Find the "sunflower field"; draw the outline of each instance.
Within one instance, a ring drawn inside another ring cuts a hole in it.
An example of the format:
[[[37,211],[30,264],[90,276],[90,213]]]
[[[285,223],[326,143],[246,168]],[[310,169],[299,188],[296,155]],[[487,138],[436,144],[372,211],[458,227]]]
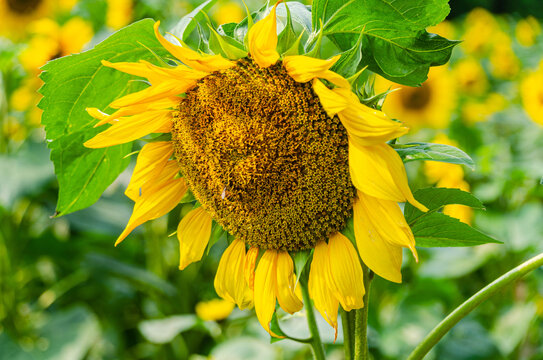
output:
[[[540,0],[499,1],[495,0],[354,0],[274,1],[245,0],[0,0],[0,360],[158,359],[219,360],[376,359],[484,360],[507,359],[543,360],[543,5]]]

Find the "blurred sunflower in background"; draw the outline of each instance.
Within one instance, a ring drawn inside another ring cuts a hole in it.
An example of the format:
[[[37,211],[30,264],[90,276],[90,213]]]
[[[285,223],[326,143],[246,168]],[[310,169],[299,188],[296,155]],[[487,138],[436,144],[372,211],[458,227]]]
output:
[[[446,67],[443,66],[439,67],[432,67],[428,75],[428,80],[423,83],[420,87],[411,87],[396,84],[377,75],[375,86],[376,93],[384,92],[390,89],[393,90],[398,89],[389,94],[386,101],[383,106],[383,111],[393,118],[400,119],[413,128],[418,129],[424,127],[442,129],[448,126],[453,110],[456,108],[457,98],[454,79],[450,75]]]
[[[537,70],[527,74],[520,84],[520,91],[523,107],[531,119],[538,124],[543,125],[543,61],[541,61]]]
[[[118,98],[109,105],[116,112],[108,114],[95,108],[86,109],[99,122],[95,126],[112,125],[85,143],[89,148],[101,148],[134,141],[152,133],[163,133],[157,139],[144,145],[139,153],[132,177],[125,194],[135,202],[131,218],[116,243],[123,241],[138,225],[166,214],[177,206],[184,196],[193,195],[198,203],[180,222],[177,231],[180,248],[180,270],[203,257],[215,221],[234,238],[221,257],[214,283],[217,294],[244,309],[254,306],[259,322],[271,335],[270,323],[277,303],[288,313],[298,312],[311,297],[317,309],[337,333],[337,313],[340,304],[347,311],[364,307],[363,271],[359,258],[378,275],[393,282],[401,282],[402,247],[409,248],[416,259],[415,240],[398,204],[407,201],[425,212],[425,207],[412,197],[402,160],[386,142],[405,134],[408,130],[402,123],[392,120],[382,112],[363,105],[352,91],[350,82],[330,69],[341,56],[323,60],[301,55],[279,55],[275,5],[266,17],[250,27],[247,36],[247,49],[229,48],[229,57],[202,54],[171,38],[171,42],[162,36],[156,22],[155,33],[161,45],[177,59],[174,65],[157,66],[144,61],[136,63],[112,63],[103,61],[104,65],[129,74],[147,78],[150,86],[141,91]],[[291,254],[313,250],[306,291],[300,294],[301,274],[295,274]],[[431,104],[444,97],[445,84],[429,90]],[[352,216],[354,225],[354,243],[341,233]],[[434,84],[442,79],[434,76]]]
[[[51,0],[0,0],[0,36],[4,36],[16,40],[21,40],[26,35],[27,25],[33,21],[50,15],[55,9],[55,2]]]

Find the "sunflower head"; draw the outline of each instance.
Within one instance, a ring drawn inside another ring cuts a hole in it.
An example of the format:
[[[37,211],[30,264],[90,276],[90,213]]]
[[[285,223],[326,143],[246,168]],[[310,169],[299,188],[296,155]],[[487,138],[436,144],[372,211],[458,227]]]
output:
[[[402,248],[407,247],[416,255],[413,235],[397,203],[408,201],[422,210],[427,210],[411,194],[402,160],[386,142],[407,133],[407,128],[378,110],[362,104],[346,79],[330,70],[340,57],[320,59],[305,55],[281,55],[277,49],[286,47],[277,40],[276,4],[263,19],[250,26],[243,45],[212,31],[225,56],[198,53],[173,37],[170,42],[159,32],[159,22],[155,26],[155,34],[161,45],[176,58],[175,62],[158,66],[143,61],[136,63],[102,63],[109,67],[147,79],[150,85],[141,91],[123,96],[110,104],[116,111],[110,115],[92,107],[87,111],[98,120],[97,125],[112,125],[85,143],[86,147],[99,148],[133,141],[152,133],[168,134],[148,143],[141,149],[126,195],[135,202],[134,210],[126,228],[117,240],[119,244],[136,226],[172,211],[189,189],[196,200],[194,208],[180,221],[177,231],[180,247],[180,270],[201,259],[209,241],[213,220],[234,238],[221,257],[215,281],[217,295],[244,308],[254,306],[260,323],[271,335],[270,322],[277,303],[287,312],[294,313],[302,308],[299,284],[300,270],[296,275],[291,254],[303,251],[313,257],[307,280],[308,293],[325,319],[337,330],[337,312],[340,304],[347,311],[363,307],[362,261],[379,275],[391,281],[400,282]],[[355,238],[349,239],[341,233],[352,216]]]

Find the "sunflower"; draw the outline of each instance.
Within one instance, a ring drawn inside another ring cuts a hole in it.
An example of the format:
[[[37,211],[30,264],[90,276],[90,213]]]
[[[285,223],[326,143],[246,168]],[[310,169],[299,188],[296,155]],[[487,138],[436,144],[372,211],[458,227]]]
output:
[[[538,70],[530,73],[523,79],[520,85],[520,91],[523,107],[533,121],[543,126],[543,61],[540,62]]]
[[[386,142],[409,131],[402,123],[390,119],[382,112],[361,104],[347,80],[329,69],[338,61],[339,56],[324,60],[301,55],[281,56],[277,51],[276,4],[267,16],[250,27],[247,35],[248,53],[237,60],[197,53],[182,43],[174,44],[161,36],[158,21],[154,28],[159,43],[177,59],[176,66],[157,66],[144,61],[136,63],[111,63],[103,60],[104,65],[129,74],[147,78],[151,85],[144,90],[118,98],[109,105],[116,111],[110,115],[92,107],[87,110],[98,121],[97,125],[113,124],[84,144],[90,148],[102,148],[130,142],[152,133],[170,133],[171,140],[146,143],[139,153],[133,175],[125,193],[135,203],[132,215],[116,243],[120,243],[140,224],[164,215],[175,208],[189,189],[197,200],[195,208],[182,218],[177,229],[180,251],[180,270],[201,259],[209,241],[213,220],[235,238],[222,253],[214,283],[217,294],[242,309],[253,307],[262,326],[275,337],[269,326],[277,304],[288,313],[298,312],[303,305],[291,255],[301,251],[313,251],[306,288],[316,308],[337,333],[337,313],[340,304],[347,311],[363,307],[363,272],[360,259],[379,276],[394,282],[401,282],[402,247],[409,248],[416,257],[414,237],[397,202],[408,201],[422,210],[427,209],[415,200],[409,188],[406,173],[400,157]],[[356,241],[352,242],[340,232],[352,216]]]
[[[54,6],[53,1],[49,0],[0,0],[0,23],[0,36],[5,36],[19,41],[26,33],[27,25],[33,21],[47,16],[54,11]]]
[[[456,95],[455,84],[446,67],[441,67],[431,68],[426,82],[419,87],[410,87],[396,84],[378,76],[375,83],[375,88],[377,92],[384,92],[390,89],[400,89],[389,94],[382,110],[394,118],[402,119],[405,123],[414,128],[428,127],[440,129],[446,128],[450,120],[453,111],[456,105]]]

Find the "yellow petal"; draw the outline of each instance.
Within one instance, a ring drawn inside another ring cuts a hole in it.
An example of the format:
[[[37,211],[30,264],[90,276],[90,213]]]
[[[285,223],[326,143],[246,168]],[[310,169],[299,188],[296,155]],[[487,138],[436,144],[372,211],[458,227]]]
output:
[[[244,268],[246,256],[245,245],[243,241],[237,239],[232,242],[222,255],[217,271],[214,282],[215,289],[218,295],[226,300],[236,303],[240,309],[250,308],[253,304],[252,293],[245,282],[244,273]]]
[[[165,126],[171,122],[172,115],[170,110],[159,110],[136,115],[131,117],[123,118],[106,130],[96,135],[96,136],[84,143],[84,146],[91,148],[101,148],[126,143],[140,138],[151,133],[157,132],[161,127]]]
[[[365,264],[378,275],[390,281],[400,283],[402,280],[401,272],[402,256],[402,248],[385,240],[379,232],[375,224],[377,220],[371,209],[367,209],[360,198],[355,200],[353,207],[354,231],[359,254]]]
[[[103,65],[117,70],[125,73],[141,77],[147,78],[153,84],[159,82],[160,80],[164,80],[164,76],[160,76],[161,74],[157,71],[151,67],[146,64],[148,63],[138,62],[140,63],[124,62],[112,63],[105,60],[101,60]]]
[[[259,261],[255,274],[254,287],[254,302],[256,315],[262,327],[271,335],[275,337],[281,337],[270,330],[270,322],[275,311],[276,297],[276,282],[278,250],[266,250],[264,254]]]
[[[151,181],[157,177],[162,171],[173,152],[173,146],[171,142],[155,142],[146,144],[139,152],[135,168],[132,175],[129,185],[125,191],[125,195],[135,201],[140,195],[141,188],[147,181]]]
[[[339,302],[332,292],[330,288],[328,279],[330,278],[330,266],[328,250],[328,246],[325,241],[320,241],[315,247],[309,276],[308,287],[309,293],[314,302],[315,307],[323,317],[335,330],[337,337],[337,330],[338,326],[337,322],[337,318]],[[310,304],[305,305],[310,306]]]
[[[304,83],[316,78],[322,78],[326,73],[339,59],[341,55],[337,55],[327,60],[314,58],[302,55],[296,55],[294,56],[286,56],[282,62],[287,72],[295,81]]]
[[[353,309],[359,309],[364,306],[363,297],[365,293],[362,268],[358,256],[357,252],[350,240],[340,233],[336,233],[330,237],[328,244],[331,280],[331,288],[337,298],[345,311],[349,311]]]
[[[99,118],[90,113],[93,117],[100,120],[94,127],[97,127],[107,123],[117,122],[119,118],[132,115],[140,114],[149,110],[158,110],[171,109],[176,107],[179,103],[179,99],[177,96],[173,96],[174,97],[161,98],[157,100],[140,104],[131,105],[129,106],[123,107],[116,111],[112,114],[105,117],[101,117]]]
[[[206,72],[208,73],[229,68],[235,65],[235,63],[226,59],[225,59],[218,55],[208,56],[204,56],[187,47],[176,45],[168,41],[160,34],[159,29],[160,21],[157,21],[154,26],[155,35],[163,47],[183,63],[195,70]]]
[[[318,79],[313,79],[313,89],[317,95],[323,107],[327,113],[329,117],[333,117],[339,112],[343,110],[348,106],[348,102],[343,96],[339,96],[333,91],[327,87]]]
[[[264,68],[268,67],[276,63],[279,58],[279,54],[276,49],[278,39],[276,29],[276,8],[280,1],[278,1],[267,16],[253,25],[249,30],[248,35],[248,40],[249,52],[254,61],[261,67]]]
[[[95,119],[101,120],[101,121],[109,117],[109,114],[106,113],[96,108],[86,108],[87,113],[92,117]]]
[[[177,229],[177,235],[180,246],[180,262],[179,269],[182,270],[192,263],[201,259],[210,237],[211,233],[212,220],[209,214],[200,206],[186,214],[180,222]]]
[[[244,272],[246,282],[250,290],[254,290],[254,282],[256,262],[258,257],[259,248],[253,245],[247,252],[245,263],[245,267]]]
[[[294,268],[292,259],[287,251],[278,251],[277,262],[277,278],[276,289],[277,299],[282,309],[291,314],[292,314],[300,310],[303,306],[302,302],[295,293],[295,287],[296,279],[294,273]]]
[[[338,113],[338,116],[348,132],[349,136],[353,142],[360,146],[366,146],[379,144],[404,135],[409,130],[403,124],[388,118],[383,112],[369,107],[360,103],[357,96],[348,89],[337,88],[332,90],[338,95],[345,98],[350,104],[344,110]]]
[[[386,144],[382,144],[370,146],[356,146],[350,139],[349,144],[349,164],[352,183],[359,190],[367,194],[377,198],[399,202],[409,201],[412,205],[423,211],[427,211],[427,208],[414,199],[408,184],[407,177],[403,163],[396,151]]]
[[[144,191],[141,196],[137,199],[131,216],[126,227],[117,240],[115,245],[119,244],[133,229],[149,220],[155,219],[164,215],[173,209],[179,202],[187,190],[187,186],[183,178],[179,178],[175,179],[174,177],[178,172],[178,166],[174,160],[173,166],[166,166],[159,177],[159,181],[148,188],[148,191]]]
[[[196,84],[196,80],[192,80],[190,79],[182,81],[175,79],[161,82],[155,85],[150,86],[143,90],[126,95],[112,102],[109,106],[113,108],[119,108],[152,102],[162,99],[179,95],[184,93]]]
[[[415,240],[411,229],[407,223],[399,205],[394,201],[379,199],[358,191],[358,199],[360,207],[363,208],[366,214],[373,214],[368,220],[372,222],[373,227],[379,236],[385,241],[397,246],[409,248],[418,262],[418,256],[415,247]]]

